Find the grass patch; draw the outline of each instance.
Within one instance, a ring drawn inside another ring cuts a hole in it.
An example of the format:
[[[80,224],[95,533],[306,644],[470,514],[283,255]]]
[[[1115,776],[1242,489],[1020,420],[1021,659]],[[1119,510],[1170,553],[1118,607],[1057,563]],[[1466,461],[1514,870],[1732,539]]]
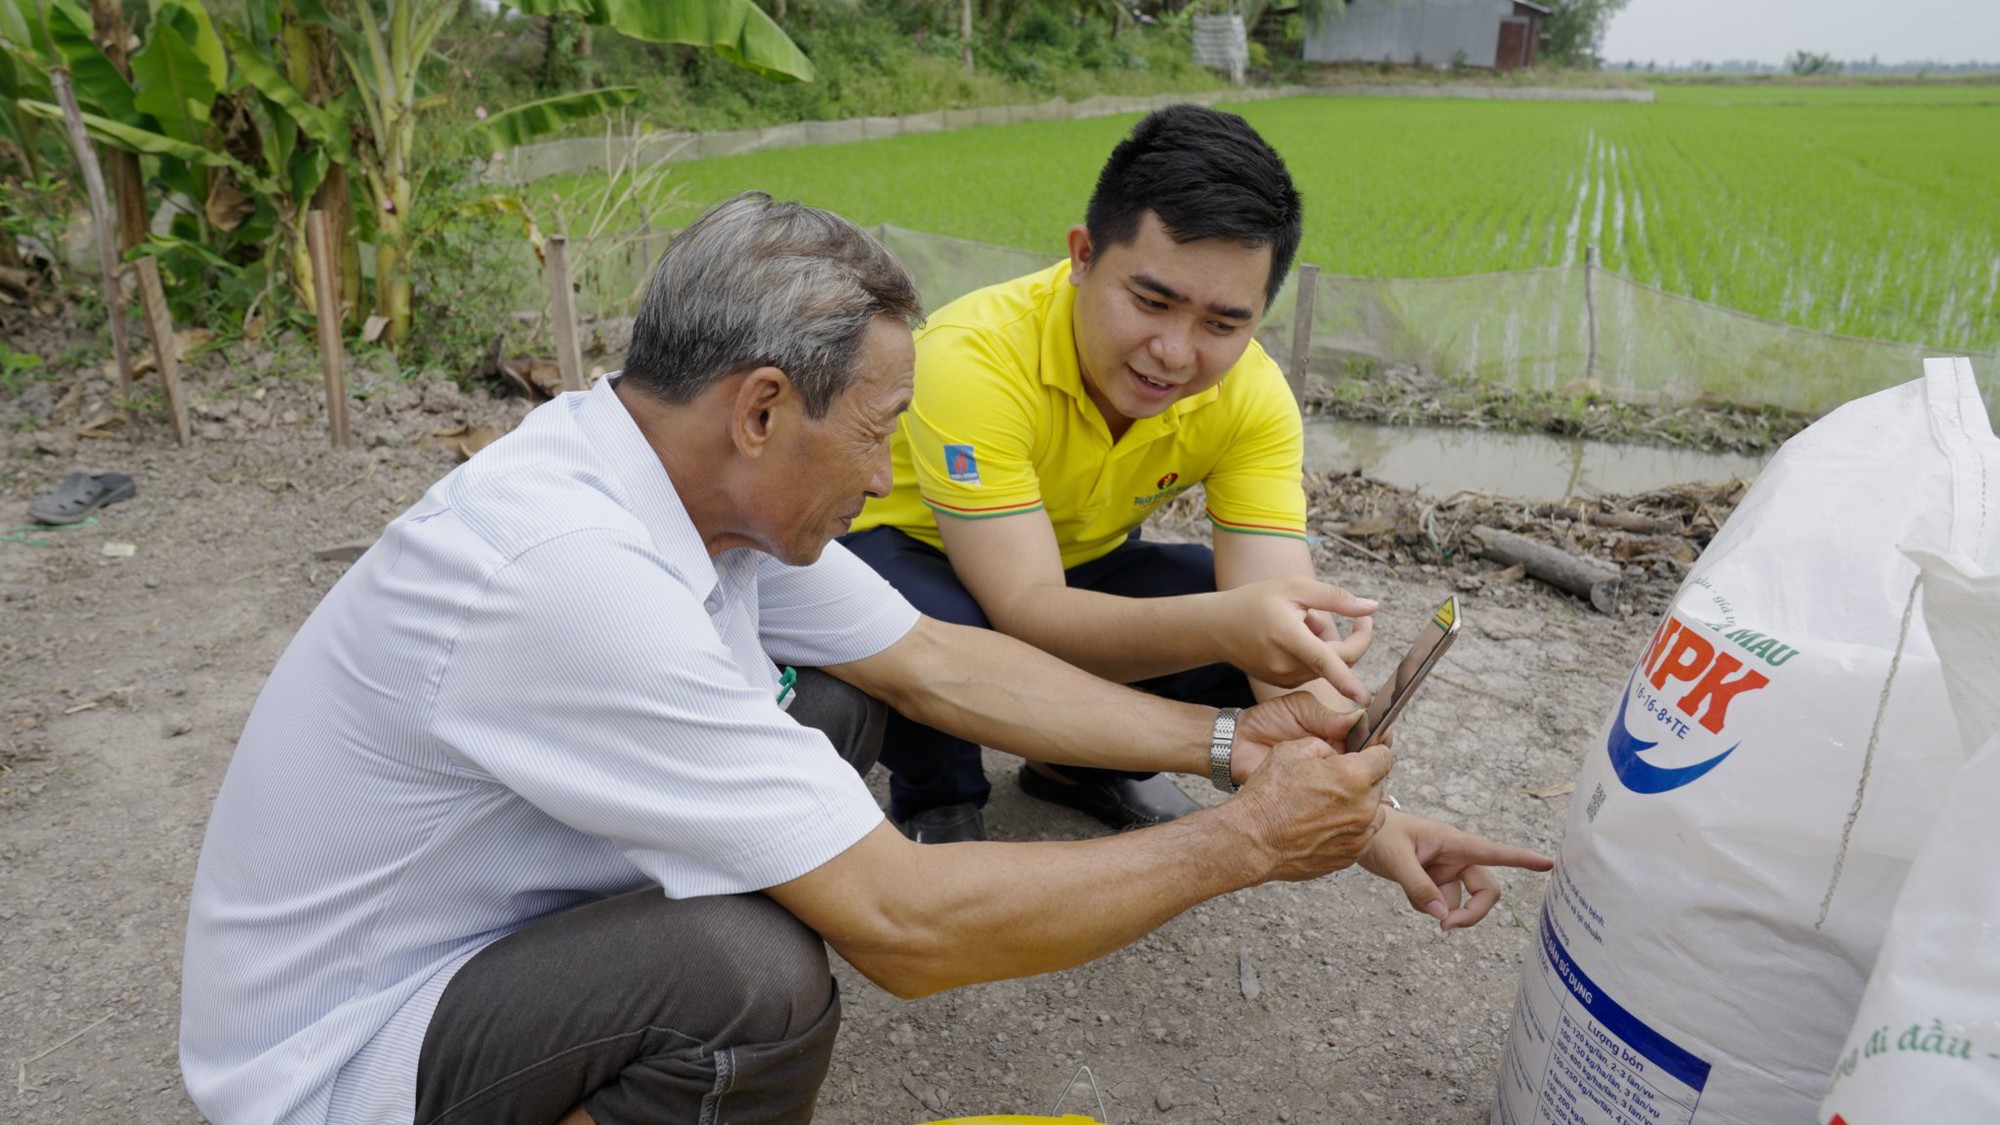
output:
[[[1310,97],[1234,105],[1285,155],[1308,203],[1302,258],[1335,273],[1382,277],[1455,276],[1574,263],[1594,245],[1604,266],[1658,288],[1814,330],[1980,351],[2000,351],[2000,106],[1978,101],[1996,86],[1780,86],[1749,93],[1803,101],[1732,102],[1742,88],[1675,87],[1654,104]],[[678,226],[718,199],[752,187],[834,209],[857,220],[1060,254],[1064,230],[1079,219],[1101,161],[1134,117],[990,127],[689,162],[674,171],[678,200],[655,221]],[[571,176],[534,185],[531,194],[601,191],[601,176]]]

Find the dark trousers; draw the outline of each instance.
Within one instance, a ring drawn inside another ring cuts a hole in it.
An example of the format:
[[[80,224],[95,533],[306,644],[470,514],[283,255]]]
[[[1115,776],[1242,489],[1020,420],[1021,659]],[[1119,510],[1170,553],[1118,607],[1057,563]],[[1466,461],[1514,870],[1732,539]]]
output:
[[[809,1122],[830,1061],[840,1018],[839,997],[820,937],[763,893],[674,900],[653,885],[555,914],[494,942],[463,964],[441,996],[420,1052],[415,1120],[420,1125],[507,1123],[547,1125],[581,1103],[599,1125],[660,1122],[747,1125]],[[801,669],[792,716],[827,733],[842,756],[865,775],[881,747],[887,708],[823,672]]]
[[[891,711],[881,761],[892,772],[890,816],[899,822],[928,809],[965,802],[983,806],[990,795],[977,744],[910,720]],[[991,629],[983,609],[961,584],[944,553],[894,528],[879,527],[842,537],[843,544],[869,564],[926,616],[955,624]],[[1104,556],[1065,571],[1067,586],[1125,597],[1165,597],[1214,591],[1213,554],[1201,544],[1167,544],[1144,541],[1136,534]],[[1232,665],[1213,664],[1134,683],[1133,688],[1163,697],[1217,707],[1250,705],[1254,701],[1247,677]],[[1082,781],[1154,775],[1062,766],[1063,775]]]

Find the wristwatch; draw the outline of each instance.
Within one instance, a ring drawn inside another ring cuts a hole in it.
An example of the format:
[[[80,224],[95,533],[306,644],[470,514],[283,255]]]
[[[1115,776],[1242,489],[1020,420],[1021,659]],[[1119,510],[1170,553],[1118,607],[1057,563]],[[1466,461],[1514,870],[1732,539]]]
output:
[[[1226,707],[1219,710],[1212,732],[1209,760],[1209,773],[1212,784],[1218,789],[1226,793],[1234,793],[1238,788],[1231,777],[1231,762],[1236,725],[1240,708]]]

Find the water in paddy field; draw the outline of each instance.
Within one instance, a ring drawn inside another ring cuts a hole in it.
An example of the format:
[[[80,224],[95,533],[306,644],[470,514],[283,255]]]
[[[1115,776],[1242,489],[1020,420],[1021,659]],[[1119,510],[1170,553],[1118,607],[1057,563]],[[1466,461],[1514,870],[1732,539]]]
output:
[[[1675,484],[1756,477],[1766,456],[1707,452],[1661,446],[1614,443],[1542,434],[1428,427],[1393,426],[1311,416],[1305,420],[1305,466],[1308,472],[1359,470],[1368,477],[1442,499],[1462,489],[1541,501],[1556,501],[1577,493],[1582,486],[1619,494],[1642,492]]]

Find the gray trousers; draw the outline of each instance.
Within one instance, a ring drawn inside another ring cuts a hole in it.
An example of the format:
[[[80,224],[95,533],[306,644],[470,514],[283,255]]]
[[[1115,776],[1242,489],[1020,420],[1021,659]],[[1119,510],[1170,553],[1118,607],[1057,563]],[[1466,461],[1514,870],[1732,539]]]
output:
[[[651,886],[562,912],[500,939],[465,962],[441,996],[420,1051],[415,1121],[420,1125],[548,1125],[581,1103],[598,1124],[759,1125],[810,1121],[830,1061],[841,1014],[838,995],[819,936],[762,893],[674,900]],[[827,734],[838,751],[864,775],[879,755],[887,708],[818,670],[801,670],[791,715]]]

